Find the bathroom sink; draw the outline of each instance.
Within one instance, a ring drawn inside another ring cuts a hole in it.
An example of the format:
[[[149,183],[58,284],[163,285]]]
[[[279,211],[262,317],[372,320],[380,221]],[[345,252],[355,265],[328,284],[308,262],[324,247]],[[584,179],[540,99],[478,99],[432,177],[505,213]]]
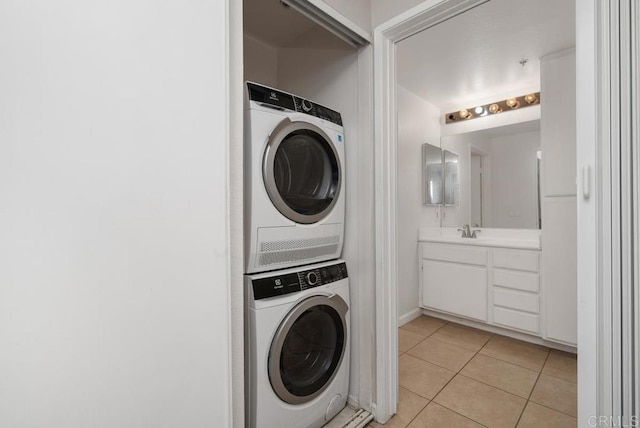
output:
[[[493,229],[489,228],[475,229],[480,231],[477,238],[462,238],[460,232],[455,228],[421,228],[419,231],[419,236],[418,240],[424,242],[437,242],[464,245],[497,247],[531,249],[541,249],[541,235],[539,230],[515,229]]]

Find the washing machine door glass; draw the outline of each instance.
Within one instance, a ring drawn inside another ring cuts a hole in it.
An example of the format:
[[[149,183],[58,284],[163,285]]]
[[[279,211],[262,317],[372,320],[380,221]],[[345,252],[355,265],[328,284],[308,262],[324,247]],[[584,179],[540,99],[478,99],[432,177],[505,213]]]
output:
[[[305,300],[295,307],[284,319],[273,340],[269,356],[269,377],[274,391],[282,401],[293,404],[301,404],[314,399],[331,383],[342,362],[346,349],[346,322],[347,304],[335,294],[331,299],[324,296],[315,296]]]
[[[298,223],[308,224],[320,221],[330,213],[337,200],[341,187],[341,169],[337,151],[331,140],[322,129],[310,123],[284,119],[270,136],[265,153],[263,174],[267,193],[277,209],[286,217]]]

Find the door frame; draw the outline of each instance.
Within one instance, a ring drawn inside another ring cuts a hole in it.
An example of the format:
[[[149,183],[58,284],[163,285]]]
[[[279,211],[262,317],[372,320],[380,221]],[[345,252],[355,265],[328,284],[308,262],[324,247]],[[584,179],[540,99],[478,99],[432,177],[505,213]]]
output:
[[[484,0],[428,0],[375,28],[374,33],[374,68],[375,180],[376,198],[375,202],[376,318],[376,353],[375,357],[376,373],[376,399],[373,408],[375,419],[384,424],[396,413],[398,384],[397,315],[397,130],[396,44],[408,37],[447,20],[488,1]]]
[[[607,152],[610,146],[605,133],[611,129],[607,112],[611,105],[611,90],[606,84],[610,65],[608,17],[597,0],[576,1],[577,166],[579,187],[588,179],[591,190],[590,199],[579,198],[578,208],[578,265],[578,348],[580,356],[578,363],[578,422],[585,426],[593,415],[612,415],[612,404],[615,400],[610,382],[605,381],[612,372],[610,321],[605,327],[602,323],[611,317],[611,252],[611,218],[604,209],[611,198],[612,189],[610,163]],[[374,31],[374,68],[375,178],[376,198],[375,207],[376,313],[376,383],[374,413],[377,421],[385,423],[396,412],[398,383],[397,325],[397,141],[395,43],[481,4],[486,0],[429,0],[376,27]],[[591,175],[582,175],[585,167],[592,171]]]

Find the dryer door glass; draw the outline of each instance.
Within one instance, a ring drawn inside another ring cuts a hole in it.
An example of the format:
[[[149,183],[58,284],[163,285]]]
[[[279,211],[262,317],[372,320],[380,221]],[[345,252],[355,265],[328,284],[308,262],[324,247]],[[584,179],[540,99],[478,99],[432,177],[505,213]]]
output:
[[[279,331],[283,336],[274,338],[274,343],[279,348],[270,354],[270,358],[276,357],[280,361],[270,361],[270,376],[274,390],[280,398],[290,403],[299,404],[315,398],[330,383],[339,367],[345,350],[346,337],[345,324],[342,316],[333,306],[320,304],[307,309],[296,317],[286,331]]]
[[[276,141],[270,141],[268,152],[273,154],[267,157],[265,168],[265,180],[267,191],[276,208],[289,219],[299,223],[309,224],[319,221],[328,215],[337,200],[341,183],[341,173],[338,155],[335,148],[324,132],[310,124],[304,127],[297,123],[291,129],[287,129],[288,132]]]

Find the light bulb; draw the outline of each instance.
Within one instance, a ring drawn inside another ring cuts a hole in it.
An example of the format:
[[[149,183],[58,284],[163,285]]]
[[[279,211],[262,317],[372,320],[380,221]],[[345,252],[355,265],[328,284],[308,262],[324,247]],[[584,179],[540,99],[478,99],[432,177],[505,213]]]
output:
[[[507,106],[508,106],[513,109],[513,108],[517,108],[519,105],[519,104],[516,98],[510,98],[512,99],[507,99],[506,102]]]
[[[490,113],[495,114],[501,112],[501,109],[499,105],[495,103],[489,106],[489,109]]]
[[[459,111],[459,116],[463,119],[467,119],[471,117],[471,113],[467,110],[465,109]]]
[[[537,99],[535,94],[528,94],[524,96],[524,100],[529,104],[530,104],[534,103]]]
[[[475,113],[479,115],[483,113],[484,113],[484,108],[481,106],[479,106],[475,108]]]

